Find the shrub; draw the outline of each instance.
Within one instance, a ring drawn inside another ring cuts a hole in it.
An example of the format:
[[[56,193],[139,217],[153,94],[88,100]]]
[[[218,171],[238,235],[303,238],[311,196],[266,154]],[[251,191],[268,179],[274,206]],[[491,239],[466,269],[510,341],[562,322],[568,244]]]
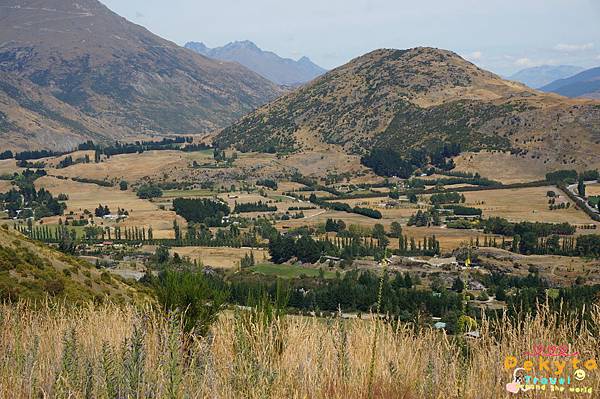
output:
[[[178,312],[182,315],[184,330],[189,333],[194,332],[200,335],[206,334],[212,324],[216,319],[227,298],[226,292],[202,272],[165,270],[159,276],[156,283],[156,289],[158,300],[167,312]]]
[[[161,197],[163,194],[162,190],[157,186],[149,184],[144,184],[146,185],[143,185],[137,189],[137,196],[141,199],[149,199]]]
[[[44,284],[44,289],[47,291],[49,295],[54,296],[60,295],[63,291],[64,291],[65,287],[63,280],[59,279],[50,279],[52,280],[47,280]]]

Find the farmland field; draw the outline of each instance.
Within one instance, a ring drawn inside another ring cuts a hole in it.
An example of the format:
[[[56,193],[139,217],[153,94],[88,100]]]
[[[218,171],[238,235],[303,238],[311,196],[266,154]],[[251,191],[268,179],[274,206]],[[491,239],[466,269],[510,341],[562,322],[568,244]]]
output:
[[[12,174],[21,170],[23,169],[18,167],[17,167],[14,159],[10,159],[6,160],[0,160],[0,175],[8,174]]]
[[[68,214],[72,211],[75,215],[79,215],[86,209],[92,213],[99,204],[108,205],[112,212],[116,212],[118,207],[129,211],[129,216],[124,222],[120,223],[121,226],[142,227],[152,226],[155,238],[172,238],[174,234],[172,228],[173,222],[176,218],[181,225],[185,227],[185,220],[176,216],[174,212],[160,209],[154,204],[149,201],[139,199],[132,191],[122,191],[117,188],[103,187],[89,183],[82,183],[69,180],[58,179],[50,176],[45,176],[36,181],[36,187],[44,187],[54,195],[64,193],[68,195],[67,208],[66,213]],[[59,217],[45,218],[45,223],[56,223]],[[113,226],[115,222],[102,221],[104,225]]]
[[[320,270],[316,268],[311,268],[292,265],[280,265],[265,263],[249,268],[256,273],[284,278],[295,278],[304,275],[308,277],[316,277],[320,275]],[[326,265],[323,265],[323,267],[325,278],[334,278],[337,274],[328,270]]]
[[[483,243],[484,233],[472,230],[455,229],[451,229],[440,227],[407,227],[403,226],[403,233],[410,237],[414,237],[415,240],[422,241],[424,239],[435,235],[436,239],[440,242],[440,248],[444,251],[450,252],[451,251],[462,246],[469,245],[472,239],[473,243],[479,236],[479,240]],[[397,241],[398,240],[392,239],[392,244],[396,247],[398,246]],[[497,237],[498,244],[502,241],[502,237],[498,236]],[[486,235],[489,237],[495,237],[492,235]]]
[[[596,183],[592,184],[587,184],[586,187],[586,195],[589,196],[599,196],[600,194],[600,183]]]
[[[162,198],[176,198],[181,197],[185,198],[204,197],[209,197],[217,193],[210,190],[202,189],[194,189],[190,190],[164,190]]]
[[[176,151],[147,151],[140,154],[125,154],[112,156],[99,163],[82,163],[73,165],[63,169],[58,169],[51,174],[60,175],[70,177],[82,177],[101,180],[125,180],[132,182],[139,180],[146,177],[157,179],[162,179],[171,175],[177,175],[188,169],[191,163],[195,161],[199,163],[208,162],[212,160],[212,152],[210,155],[203,152],[193,152],[187,153]]]
[[[494,216],[506,218],[511,221],[549,222],[558,223],[568,222],[574,224],[589,224],[593,222],[583,211],[575,209],[572,203],[569,209],[549,210],[547,191],[553,191],[560,195],[560,200],[570,202],[564,193],[552,186],[546,187],[538,187],[514,189],[492,190],[469,192],[465,192],[466,201],[465,205],[482,209],[484,217]]]
[[[547,167],[542,161],[533,159],[518,157],[509,153],[481,151],[477,153],[466,152],[453,159],[456,164],[456,171],[460,171],[472,173],[479,172],[481,176],[500,181],[506,184],[532,181],[543,180],[547,171]]]
[[[206,266],[210,266],[215,268],[232,269],[238,267],[241,259],[252,252],[254,255],[256,262],[262,262],[268,258],[268,251],[261,249],[239,248],[215,247],[178,247],[170,250],[172,254],[177,253],[182,257],[186,257],[199,262]]]

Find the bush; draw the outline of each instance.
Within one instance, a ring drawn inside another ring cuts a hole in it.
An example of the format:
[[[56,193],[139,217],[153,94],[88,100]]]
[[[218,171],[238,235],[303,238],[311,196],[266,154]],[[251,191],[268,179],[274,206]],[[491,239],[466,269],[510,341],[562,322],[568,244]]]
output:
[[[263,180],[258,180],[256,183],[257,186],[261,186],[265,187],[270,188],[273,190],[277,190],[278,186],[277,182],[273,180],[269,179],[265,179]]]
[[[375,219],[381,219],[382,215],[380,211],[369,208],[354,207],[353,210],[354,213],[366,216]]]
[[[477,300],[482,301],[488,301],[489,299],[489,297],[486,291],[482,291],[477,297]]]
[[[461,203],[465,202],[465,196],[455,192],[449,192],[447,193],[443,193],[433,194],[430,198],[430,200],[433,205],[453,203]]]
[[[468,207],[463,206],[459,205],[455,205],[451,206],[447,206],[444,208],[448,209],[452,209],[455,215],[458,216],[481,216],[482,214],[482,210],[478,208]]]
[[[246,203],[236,204],[234,209],[234,213],[240,213],[261,212],[273,212],[277,211],[277,207],[268,205],[267,203],[263,203],[261,200],[256,203]]]
[[[149,199],[161,197],[163,194],[162,190],[157,186],[149,184],[145,184],[138,188],[137,192],[137,196],[141,199]]]
[[[44,285],[45,290],[47,291],[49,295],[54,296],[60,295],[64,290],[65,288],[64,282],[60,279],[53,279],[46,281]]]
[[[183,318],[183,327],[186,332],[205,335],[214,321],[216,321],[219,313],[223,307],[227,298],[227,293],[221,288],[217,282],[206,276],[202,272],[165,270],[159,276],[156,282],[157,299],[167,312],[179,312]]]

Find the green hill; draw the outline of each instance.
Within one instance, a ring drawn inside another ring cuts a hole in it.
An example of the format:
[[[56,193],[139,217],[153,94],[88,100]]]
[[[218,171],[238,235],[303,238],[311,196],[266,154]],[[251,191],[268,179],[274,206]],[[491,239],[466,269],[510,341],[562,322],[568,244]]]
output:
[[[233,147],[243,151],[308,153],[312,151],[325,153],[335,148],[347,154],[367,155],[374,149],[395,150],[400,158],[427,158],[425,164],[443,153],[447,156],[466,151],[493,150],[509,151],[520,157],[538,160],[550,169],[564,168],[565,163],[575,168],[584,168],[596,164],[600,141],[598,137],[600,114],[600,103],[589,100],[574,100],[538,92],[521,84],[505,80],[470,63],[453,52],[431,48],[416,48],[407,50],[382,49],[366,54],[318,78],[308,85],[280,98],[248,115],[216,135],[214,141],[220,148]],[[345,159],[339,166],[342,170],[348,167]],[[452,147],[455,151],[445,151],[443,147]],[[413,164],[424,163],[417,159]]]
[[[99,303],[109,297],[111,302],[130,302],[144,299],[145,295],[132,286],[105,271],[100,271],[87,262],[65,254],[27,238],[4,225],[0,229],[0,301],[7,300],[31,300],[38,301],[52,298],[74,303],[83,303],[91,301]]]

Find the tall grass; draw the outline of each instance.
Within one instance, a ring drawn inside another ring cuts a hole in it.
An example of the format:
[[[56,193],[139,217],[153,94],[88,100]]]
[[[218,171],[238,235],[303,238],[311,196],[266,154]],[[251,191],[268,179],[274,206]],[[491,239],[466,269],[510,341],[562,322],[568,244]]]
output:
[[[464,343],[428,328],[415,331],[414,327],[369,320],[330,320],[282,315],[273,310],[233,311],[223,313],[205,337],[191,337],[186,334],[181,318],[176,315],[167,317],[154,309],[111,305],[73,309],[49,305],[34,309],[24,304],[0,305],[0,398],[341,398],[368,398],[371,369],[373,373],[371,393],[374,398],[453,398],[482,399],[510,397],[503,388],[513,375],[503,369],[504,356],[521,354],[537,344],[557,344],[570,343],[583,359],[600,358],[598,338],[589,324],[557,323],[556,315],[542,308],[535,317],[516,321],[504,320],[496,326],[484,319],[481,326],[482,338]],[[597,397],[600,389],[600,371],[588,373],[587,384],[596,392],[590,396],[562,394],[558,397]],[[371,368],[374,332],[376,328],[378,337],[375,353],[377,367]],[[592,323],[597,326],[600,321],[600,310],[592,311]],[[528,394],[519,397],[553,397],[549,394]]]

